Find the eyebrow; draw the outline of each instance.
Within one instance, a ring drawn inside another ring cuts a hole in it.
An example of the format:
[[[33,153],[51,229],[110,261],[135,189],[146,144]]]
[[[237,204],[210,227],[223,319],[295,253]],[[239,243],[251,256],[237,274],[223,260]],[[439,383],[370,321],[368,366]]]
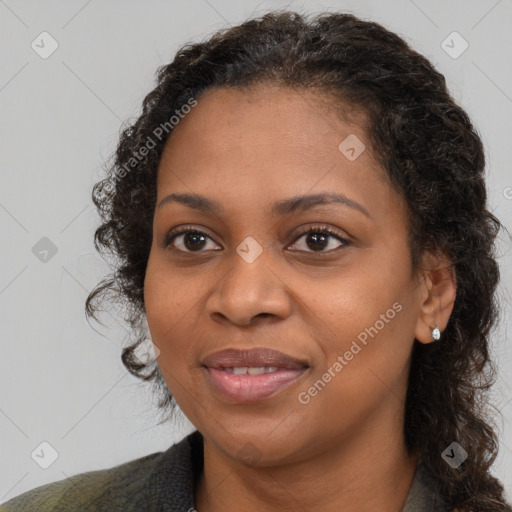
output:
[[[273,206],[271,212],[273,215],[284,216],[294,213],[306,211],[320,205],[333,204],[341,204],[356,210],[362,213],[369,218],[372,218],[368,210],[358,203],[339,193],[320,193],[316,194],[298,196],[276,202]],[[196,210],[217,215],[221,215],[225,210],[220,203],[201,195],[189,193],[172,193],[163,198],[156,208],[161,208],[165,205],[174,202],[182,204]]]

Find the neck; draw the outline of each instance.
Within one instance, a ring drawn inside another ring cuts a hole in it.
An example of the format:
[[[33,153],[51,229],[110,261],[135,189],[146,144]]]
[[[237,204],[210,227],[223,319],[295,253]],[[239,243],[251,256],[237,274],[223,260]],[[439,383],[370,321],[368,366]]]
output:
[[[314,455],[293,463],[261,466],[248,466],[222,452],[204,437],[204,469],[196,489],[196,505],[199,512],[218,512],[228,510],[243,510],[247,512],[266,511],[308,510],[308,512],[331,512],[342,510],[346,512],[369,512],[374,510],[396,512],[402,509],[410,489],[418,459],[408,455],[402,434],[403,416],[395,411],[386,418],[378,414],[354,434],[345,436],[342,440],[330,443],[322,450],[318,447],[313,451]]]

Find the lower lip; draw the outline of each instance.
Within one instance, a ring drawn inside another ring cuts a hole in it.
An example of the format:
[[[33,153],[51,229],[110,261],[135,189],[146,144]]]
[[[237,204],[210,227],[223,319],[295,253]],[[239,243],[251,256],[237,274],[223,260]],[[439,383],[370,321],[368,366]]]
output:
[[[230,400],[238,402],[252,402],[261,400],[267,398],[276,394],[296,381],[303,375],[307,368],[295,369],[283,369],[270,373],[254,375],[235,375],[221,369],[211,368],[206,368],[212,384],[215,389],[224,397]]]

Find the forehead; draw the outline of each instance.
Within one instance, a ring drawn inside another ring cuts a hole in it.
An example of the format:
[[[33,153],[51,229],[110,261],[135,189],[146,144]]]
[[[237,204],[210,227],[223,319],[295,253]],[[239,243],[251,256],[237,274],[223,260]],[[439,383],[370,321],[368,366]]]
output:
[[[291,167],[298,171],[304,167],[332,165],[342,161],[343,155],[338,147],[348,136],[354,137],[366,148],[361,158],[366,166],[379,173],[380,167],[372,156],[369,141],[364,129],[365,114],[337,102],[330,96],[314,90],[297,90],[274,85],[259,85],[240,88],[222,87],[209,90],[199,98],[197,106],[181,119],[174,129],[166,144],[159,167],[159,175],[166,175],[165,168],[179,168],[181,164],[193,163],[196,170],[203,168],[218,175],[223,170],[239,163],[240,158],[244,161],[243,169],[248,170],[253,162],[259,164],[261,169],[274,167],[271,162],[279,162],[281,172],[285,173]],[[353,162],[349,167],[357,169],[358,165]]]
[[[299,144],[305,147],[319,146],[319,139],[329,135],[339,138],[341,132],[348,130],[361,132],[365,117],[363,113],[338,102],[330,95],[314,90],[298,90],[275,85],[260,85],[238,88],[230,87],[221,87],[206,91],[198,100],[198,105],[178,123],[167,144],[172,145],[173,140],[191,136],[206,149],[214,148],[216,151],[224,145],[237,145],[249,146],[260,144],[271,147],[278,145],[283,149],[289,147],[296,149]]]

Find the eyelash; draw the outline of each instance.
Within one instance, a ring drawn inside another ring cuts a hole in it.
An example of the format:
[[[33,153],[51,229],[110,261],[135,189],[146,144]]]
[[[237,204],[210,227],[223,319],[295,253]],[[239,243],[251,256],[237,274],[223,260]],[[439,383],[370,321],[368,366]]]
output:
[[[323,254],[330,253],[351,245],[350,241],[342,237],[332,228],[328,226],[313,226],[299,233],[293,241],[292,245],[296,243],[302,236],[309,234],[327,234],[330,236],[335,238],[342,243],[342,246],[328,251],[298,251],[301,252],[308,252],[312,254]],[[208,234],[192,226],[183,226],[167,234],[164,241],[164,247],[180,253],[192,254],[205,252],[204,250],[192,251],[185,251],[172,247],[172,243],[177,236],[184,234],[192,233],[205,236],[208,238],[212,239]]]

